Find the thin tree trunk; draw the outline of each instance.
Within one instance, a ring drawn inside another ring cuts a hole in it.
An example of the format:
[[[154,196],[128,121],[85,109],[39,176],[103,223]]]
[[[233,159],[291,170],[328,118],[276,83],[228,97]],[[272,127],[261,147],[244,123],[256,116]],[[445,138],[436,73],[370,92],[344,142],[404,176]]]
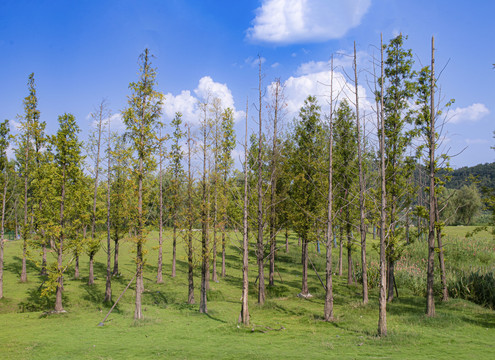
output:
[[[91,252],[89,256],[89,268],[88,285],[90,285],[90,286],[94,284],[94,252]]]
[[[339,227],[339,256],[338,271],[338,275],[341,276],[342,276],[343,272],[343,227],[341,224]]]
[[[47,252],[46,239],[43,239],[42,248],[42,261],[40,274],[41,276],[45,276],[47,275],[47,271],[46,266],[47,268]]]
[[[193,254],[192,233],[193,225],[192,204],[192,200],[193,182],[191,168],[191,144],[192,140],[190,132],[190,127],[188,124],[187,128],[188,140],[187,139],[188,147],[188,201],[188,216],[187,214],[188,226],[187,242],[188,250],[188,304],[195,304],[194,293],[193,263]]]
[[[262,81],[261,70],[261,59],[259,56],[259,86],[258,90],[259,98],[258,119],[259,124],[258,143],[258,174],[257,193],[258,199],[257,222],[258,227],[257,242],[257,260],[259,281],[258,284],[258,304],[263,305],[265,301],[265,290],[264,267],[264,255],[263,232],[263,200],[262,177],[262,90],[261,86]]]
[[[329,185],[327,203],[328,203],[327,214],[326,248],[326,290],[324,308],[324,317],[325,321],[334,321],[333,310],[333,305],[334,301],[333,299],[332,258],[333,219],[332,215],[333,207],[333,122],[333,70],[334,72],[333,63],[333,56],[332,54],[331,61],[330,99],[329,128],[329,155],[328,178]]]
[[[141,157],[139,160],[138,187],[138,222],[137,237],[138,237],[136,253],[136,274],[135,307],[134,320],[138,320],[143,318],[142,307],[142,293],[144,288],[143,283],[143,255],[142,251],[143,241],[143,226],[144,228],[143,219],[143,160]]]
[[[110,144],[111,140],[110,127],[110,121],[108,124],[108,134],[107,165],[107,247],[106,252],[107,258],[106,281],[104,302],[110,303],[112,298],[111,281],[111,275],[112,277],[111,268],[111,222],[110,218],[111,214],[110,212],[111,206],[111,199],[110,195],[111,183],[110,179],[111,177],[111,163]]]
[[[379,120],[380,142],[380,172],[381,192],[380,215],[380,273],[379,296],[379,310],[378,331],[378,335],[382,337],[387,336],[386,304],[386,287],[387,283],[386,274],[386,244],[385,240],[386,214],[386,189],[385,166],[385,139],[384,116],[384,83],[383,85],[384,75],[383,46],[383,36],[381,33],[381,43],[380,47],[381,51],[381,60],[380,64],[381,69],[380,100]]]
[[[435,244],[435,218],[436,214],[435,209],[435,147],[436,143],[435,136],[435,118],[434,93],[435,89],[434,54],[434,37],[432,37],[431,50],[431,89],[430,93],[431,101],[430,113],[429,146],[429,178],[430,182],[429,187],[429,225],[428,248],[427,285],[426,313],[429,318],[435,316],[434,288],[434,266]]]
[[[351,227],[349,210],[349,206],[347,206],[346,209],[346,220],[347,224],[346,224],[347,246],[347,259],[348,264],[347,269],[348,269],[347,284],[350,285],[353,283],[352,274],[352,240]]]
[[[360,186],[359,195],[360,217],[361,254],[362,272],[362,284],[363,288],[362,292],[363,300],[363,304],[367,304],[369,300],[368,299],[367,265],[366,256],[366,235],[365,212],[365,179],[363,167],[361,141],[360,128],[359,105],[358,84],[357,65],[356,45],[354,41],[354,64],[355,86],[355,98],[357,130],[358,163],[359,171],[359,188]]]
[[[98,115],[92,117],[97,119],[98,129],[97,152],[95,162],[95,178],[94,189],[93,204],[92,213],[91,234],[91,238],[94,243],[95,239],[96,212],[97,206],[97,197],[98,183],[99,173],[100,151],[101,144],[102,124],[104,115],[105,107],[105,102],[103,99],[99,107],[98,111]],[[94,285],[93,261],[95,253],[91,251],[89,262],[89,270],[88,285]]]
[[[74,279],[76,279],[76,280],[80,278],[79,263],[79,253],[77,249],[75,251],[74,257],[75,255],[75,264],[74,275]]]
[[[289,253],[289,240],[288,229],[286,226],[285,231],[285,252],[288,253]]]
[[[157,276],[157,283],[163,283],[163,274],[162,270],[163,260],[163,179],[162,168],[163,152],[163,148],[162,141],[160,141],[159,154],[159,187],[160,185],[159,194],[159,244],[158,253]],[[160,128],[160,140],[162,136]],[[175,221],[174,223],[174,231],[175,229]]]
[[[217,242],[218,212],[218,128],[219,124],[218,117],[216,114],[215,125],[215,137],[214,160],[214,204],[213,209],[214,213],[213,220],[213,248],[212,250],[213,254],[212,259],[212,281],[218,282],[217,269]]]
[[[204,104],[204,114],[203,137],[203,166],[202,189],[202,204],[201,209],[202,231],[202,250],[201,254],[202,258],[201,284],[200,289],[200,300],[199,313],[207,313],[207,292],[208,286],[207,282],[209,277],[209,269],[208,265],[209,261],[208,256],[208,216],[209,214],[208,207],[207,180],[206,174],[207,170],[207,117],[206,113],[208,105]]]
[[[176,277],[176,254],[177,234],[177,216],[178,215],[174,214],[173,225],[173,243],[172,256],[173,254],[172,261],[172,269],[171,276],[172,278]]]
[[[246,105],[245,138],[245,145],[244,168],[244,190],[243,223],[243,278],[242,297],[241,318],[241,322],[245,325],[249,324],[248,295],[249,286],[248,273],[248,248],[249,244],[248,239],[248,176],[247,169],[248,165],[247,156],[247,146],[248,130],[247,126],[248,112],[248,99]]]
[[[4,258],[4,250],[5,238],[4,240],[5,232],[5,219],[6,205],[7,187],[8,183],[6,178],[4,183],[2,201],[2,209],[0,229],[0,299],[4,298],[3,297],[3,278]],[[7,169],[5,172],[7,173]]]
[[[271,162],[271,175],[270,198],[270,256],[269,279],[269,285],[274,286],[275,259],[276,243],[276,202],[277,172],[276,168],[278,159],[277,134],[278,111],[280,92],[280,81],[278,78],[275,84],[275,92],[274,97],[275,97],[273,129],[272,157]]]
[[[301,296],[304,297],[308,297],[310,296],[308,286],[308,275],[307,271],[308,267],[308,242],[305,235],[303,235],[302,238],[302,260],[301,258],[302,264],[302,283]]]
[[[119,273],[119,266],[118,262],[119,252],[119,241],[118,234],[115,234],[114,243],[114,265],[112,274],[113,276],[117,276]]]

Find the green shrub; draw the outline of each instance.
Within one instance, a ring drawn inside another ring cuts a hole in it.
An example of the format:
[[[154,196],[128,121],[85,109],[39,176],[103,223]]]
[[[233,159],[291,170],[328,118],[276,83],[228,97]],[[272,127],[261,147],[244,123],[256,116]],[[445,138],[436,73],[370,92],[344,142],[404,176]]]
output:
[[[450,296],[456,298],[462,298],[493,309],[495,308],[495,279],[493,271],[484,274],[478,271],[467,274],[459,274],[453,282],[449,283],[448,288]]]

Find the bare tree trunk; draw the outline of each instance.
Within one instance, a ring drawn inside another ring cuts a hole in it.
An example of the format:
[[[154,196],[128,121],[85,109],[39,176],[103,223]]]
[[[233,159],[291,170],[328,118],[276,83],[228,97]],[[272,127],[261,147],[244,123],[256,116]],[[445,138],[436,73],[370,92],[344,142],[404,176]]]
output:
[[[365,217],[366,219],[365,210],[365,190],[366,192],[365,178],[363,168],[360,128],[359,103],[358,87],[357,64],[356,46],[354,41],[354,64],[355,86],[355,95],[356,99],[355,103],[356,109],[357,135],[358,158],[359,176],[359,185],[360,189],[359,194],[360,216],[360,225],[361,247],[362,278],[363,291],[362,293],[363,299],[363,304],[368,304],[368,291],[367,272],[366,249],[366,230]]]
[[[139,160],[138,187],[138,232],[137,237],[138,237],[136,253],[136,274],[135,307],[134,320],[138,320],[143,318],[142,307],[142,293],[144,289],[143,282],[143,255],[142,248],[144,239],[143,238],[143,230],[144,226],[143,213],[143,160],[141,157]]]
[[[261,59],[259,56],[259,89],[258,87],[259,101],[258,116],[259,120],[258,147],[258,176],[257,191],[258,199],[257,222],[258,227],[257,242],[257,260],[259,281],[258,284],[258,304],[263,305],[265,301],[265,290],[264,267],[264,255],[263,232],[263,201],[262,178],[262,90]]]
[[[46,276],[47,274],[47,268],[46,270],[47,264],[47,252],[46,239],[43,239],[42,246],[42,261],[40,275],[42,276]]]
[[[343,227],[341,224],[339,227],[339,256],[338,271],[338,275],[341,276],[342,276],[343,272]]]
[[[289,253],[289,240],[288,229],[286,225],[285,232],[285,252],[288,253]]]
[[[333,299],[332,256],[333,219],[332,215],[333,209],[333,122],[333,70],[334,72],[333,63],[333,56],[332,54],[331,61],[330,99],[329,126],[329,155],[328,178],[329,185],[327,203],[328,203],[327,214],[326,248],[326,290],[324,308],[324,317],[325,321],[334,321],[333,310],[333,305],[334,301]]]
[[[277,176],[278,178],[277,169],[278,154],[277,135],[278,116],[279,106],[279,98],[281,95],[280,79],[277,79],[275,83],[275,88],[274,101],[275,99],[274,110],[273,133],[271,168],[270,205],[270,253],[269,282],[270,287],[274,285],[275,259],[277,227],[276,222],[276,198]]]
[[[190,132],[190,126],[188,123],[187,128],[187,132],[188,140],[187,138],[188,150],[188,189],[187,187],[188,195],[187,201],[188,203],[188,213],[187,217],[188,225],[187,244],[188,250],[188,304],[195,304],[194,293],[193,263],[193,254],[192,233],[193,225],[192,204],[192,200],[193,182],[191,168],[191,144],[192,140]]]
[[[385,138],[384,115],[384,86],[383,82],[384,76],[383,45],[383,36],[381,33],[381,43],[380,47],[381,51],[381,60],[380,64],[381,69],[380,100],[379,120],[380,142],[380,171],[381,193],[380,216],[380,273],[379,296],[379,310],[378,331],[378,335],[383,337],[387,335],[386,306],[386,288],[387,284],[386,273],[386,244],[385,240],[386,235],[385,231],[386,223],[386,189],[385,166]]]
[[[177,216],[175,213],[174,216],[173,223],[174,221],[173,228],[173,247],[172,256],[173,254],[172,263],[172,269],[171,276],[172,278],[176,277],[176,254],[177,234],[177,223],[176,225],[177,220]]]
[[[94,252],[91,252],[89,256],[89,268],[88,285],[90,285],[90,286],[94,284]]]
[[[113,276],[117,276],[119,273],[119,266],[118,262],[119,252],[119,239],[118,234],[115,234],[114,243],[114,265],[112,274]]]
[[[75,251],[74,257],[75,255],[75,264],[74,275],[74,279],[78,279],[80,278],[80,274],[79,267],[80,269],[79,262],[79,253],[77,249]]]
[[[106,109],[105,100],[102,100],[98,108],[98,112],[96,114],[92,113],[92,117],[97,123],[97,150],[95,162],[95,178],[94,189],[93,204],[92,213],[91,234],[91,238],[93,242],[95,239],[96,211],[97,207],[97,196],[99,173],[100,153],[101,143],[102,127],[104,118],[106,113]],[[89,264],[89,270],[88,285],[94,285],[94,272],[93,264],[95,252],[91,251],[90,255]]]
[[[207,179],[206,175],[207,169],[207,117],[206,113],[207,109],[207,105],[203,103],[204,107],[203,141],[203,165],[202,188],[202,202],[201,209],[202,231],[202,254],[201,252],[202,260],[201,282],[200,291],[200,300],[199,313],[207,313],[207,291],[208,287],[207,283],[209,276],[209,270],[208,265],[209,261],[208,256],[208,217],[209,213],[208,208]]]
[[[304,297],[310,297],[308,286],[308,275],[307,271],[308,265],[308,242],[305,234],[302,237],[302,260],[301,258],[302,264],[302,283],[301,296]]]
[[[110,191],[111,187],[111,152],[110,154],[111,147],[110,145],[111,143],[110,122],[108,122],[108,137],[107,160],[107,247],[106,251],[107,257],[106,280],[105,293],[104,302],[110,303],[112,299],[111,278],[112,275],[111,270],[111,221],[110,214],[111,204],[111,195]]]
[[[248,174],[247,169],[248,165],[247,156],[248,149],[247,146],[248,130],[247,126],[248,112],[248,99],[246,105],[245,137],[245,145],[244,168],[244,190],[243,223],[243,278],[242,297],[241,318],[241,322],[245,325],[249,324],[248,295],[249,286],[248,273],[248,253],[249,249],[248,234]]]
[[[3,279],[4,259],[4,245],[6,240],[4,239],[5,233],[5,220],[6,204],[7,188],[8,182],[6,177],[4,183],[2,201],[2,209],[0,229],[0,299],[4,298],[3,297]],[[7,173],[7,169],[5,172]]]
[[[158,252],[157,275],[157,283],[163,283],[163,273],[162,269],[163,261],[163,176],[162,172],[163,152],[163,147],[161,139],[162,136],[160,127],[160,135],[159,158],[159,188],[160,186],[159,193],[159,245]],[[174,237],[175,235],[175,220],[174,222]],[[175,219],[175,210],[174,212],[174,221]]]
[[[426,313],[429,318],[435,316],[434,288],[434,266],[435,244],[435,218],[436,214],[435,209],[435,147],[436,143],[435,136],[435,122],[436,118],[434,100],[435,83],[434,58],[434,37],[432,37],[431,50],[431,89],[430,93],[431,98],[429,140],[429,178],[430,182],[429,187],[429,225],[428,248],[427,284],[427,292]]]

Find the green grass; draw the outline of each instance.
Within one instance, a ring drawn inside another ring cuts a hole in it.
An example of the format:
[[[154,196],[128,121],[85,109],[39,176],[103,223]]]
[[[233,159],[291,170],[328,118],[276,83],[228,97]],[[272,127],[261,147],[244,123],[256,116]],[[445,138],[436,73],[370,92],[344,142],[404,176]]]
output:
[[[65,275],[64,306],[68,312],[60,315],[48,315],[43,312],[53,300],[40,297],[40,279],[34,266],[28,267],[28,283],[19,283],[21,244],[17,241],[7,243],[4,282],[4,299],[0,300],[0,359],[142,359],[167,358],[190,359],[210,358],[227,359],[374,359],[453,359],[493,359],[495,355],[495,311],[456,298],[446,303],[436,302],[437,316],[431,319],[424,316],[425,300],[406,288],[399,288],[400,297],[388,306],[388,337],[380,339],[376,337],[378,310],[376,289],[372,289],[370,305],[360,305],[360,286],[346,286],[346,276],[334,276],[335,323],[322,322],[324,290],[310,267],[309,288],[314,297],[307,300],[298,298],[301,276],[300,253],[295,236],[291,238],[291,246],[288,255],[282,250],[278,252],[276,286],[268,289],[268,299],[263,307],[256,305],[256,290],[253,284],[250,289],[250,305],[251,323],[249,327],[238,326],[237,321],[240,309],[241,283],[241,267],[237,236],[232,232],[227,253],[227,277],[211,284],[208,305],[209,315],[198,314],[198,305],[187,305],[187,267],[183,244],[178,245],[177,278],[170,278],[171,256],[171,240],[167,238],[165,244],[165,284],[155,284],[157,251],[156,233],[151,232],[148,248],[143,301],[145,320],[133,322],[134,287],[130,288],[102,328],[97,326],[109,309],[101,304],[105,285],[105,254],[101,250],[96,259],[96,285],[87,287],[87,258],[81,258],[81,280],[72,280],[73,271]],[[117,297],[131,278],[134,270],[132,243],[123,243],[120,252],[121,276],[112,281],[113,299]],[[317,254],[314,246],[310,246],[310,256],[322,277],[324,274],[324,253]],[[251,255],[250,270],[250,284],[256,277],[255,260]],[[199,276],[195,276],[195,298],[199,301]],[[338,252],[334,249],[334,263],[336,267]],[[370,258],[377,258],[370,245]],[[453,237],[465,234],[449,234]]]

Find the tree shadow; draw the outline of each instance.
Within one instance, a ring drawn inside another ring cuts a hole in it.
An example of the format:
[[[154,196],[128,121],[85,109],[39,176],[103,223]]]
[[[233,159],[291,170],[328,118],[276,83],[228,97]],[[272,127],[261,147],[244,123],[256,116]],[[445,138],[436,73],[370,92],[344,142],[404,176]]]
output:
[[[14,256],[13,259],[14,261],[8,263],[4,265],[4,270],[9,271],[13,273],[16,273],[20,278],[22,271],[22,260],[23,259],[18,256]],[[39,271],[39,269],[35,262],[29,259],[26,259],[26,268],[29,272],[29,270],[34,271]]]
[[[28,290],[28,294],[27,299],[19,303],[19,308],[20,312],[33,312],[44,311],[49,310],[54,308],[55,302],[55,295],[42,295],[42,286],[37,286],[32,288]],[[66,296],[62,294],[64,306],[69,306],[69,302]]]

